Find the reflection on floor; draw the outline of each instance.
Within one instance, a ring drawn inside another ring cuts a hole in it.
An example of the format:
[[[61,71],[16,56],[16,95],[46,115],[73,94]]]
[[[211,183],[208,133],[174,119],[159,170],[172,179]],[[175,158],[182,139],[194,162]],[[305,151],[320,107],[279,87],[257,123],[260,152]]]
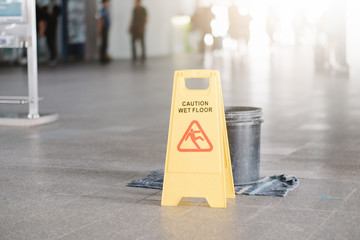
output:
[[[216,53],[205,61],[208,66],[220,70],[222,79],[224,100],[225,105],[245,105],[262,107],[265,121],[262,127],[261,174],[265,176],[284,173],[297,176],[300,180],[300,186],[285,198],[269,197],[237,196],[235,200],[228,200],[228,209],[210,209],[204,201],[184,200],[179,207],[160,207],[161,192],[157,190],[129,188],[125,186],[129,181],[146,176],[150,171],[164,167],[173,75],[175,69],[203,68],[204,58],[192,55],[149,59],[146,64],[133,66],[127,61],[114,62],[103,67],[95,63],[64,64],[53,68],[40,67],[40,93],[45,99],[41,104],[42,112],[58,112],[61,118],[57,123],[33,128],[20,128],[0,127],[0,239],[225,239],[360,239],[360,233],[360,129],[360,86],[359,75],[351,71],[349,75],[331,71],[318,72],[313,68],[312,49],[291,47],[233,57],[228,53]],[[26,94],[26,73],[18,68],[1,68],[0,95],[17,95]],[[0,105],[0,112],[11,112],[27,109],[17,106]]]

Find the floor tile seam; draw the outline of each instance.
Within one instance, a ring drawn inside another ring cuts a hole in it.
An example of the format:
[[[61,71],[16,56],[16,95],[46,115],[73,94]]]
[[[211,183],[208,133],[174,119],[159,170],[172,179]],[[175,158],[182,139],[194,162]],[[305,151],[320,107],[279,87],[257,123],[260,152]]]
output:
[[[344,198],[345,202],[347,202],[347,201],[357,190],[357,188],[353,189],[351,193],[347,196]]]
[[[300,211],[315,212],[323,212],[321,213],[331,212],[335,210],[326,210],[320,209],[304,208],[290,208],[292,207],[288,208],[283,206],[279,206],[279,207],[274,206],[274,207],[271,208],[278,209],[284,209],[289,210]]]
[[[354,181],[356,180],[351,181],[347,181],[341,180],[336,181],[331,179],[317,178],[313,178],[309,177],[311,178],[303,177],[297,177],[297,179],[302,180],[311,180],[320,181],[324,181],[328,183],[342,183],[353,184],[360,185],[359,181]]]
[[[44,212],[38,212],[36,213],[27,215],[26,218],[27,219],[22,219],[18,221],[16,221],[14,222],[14,226],[10,227],[10,230],[14,229],[16,226],[17,225],[27,221],[30,218],[36,217],[40,215],[44,214]],[[70,203],[75,201],[79,199],[77,199],[72,201],[71,201],[64,204],[59,205],[61,206],[65,206]],[[48,212],[50,212],[57,213],[55,212],[59,209],[57,208],[55,209],[54,209]]]
[[[102,221],[96,220],[95,220],[91,222],[82,226],[75,230],[69,232],[60,236],[58,236],[50,239],[54,240],[57,240],[65,237],[80,230],[85,228],[96,223],[100,223]]]
[[[121,183],[117,184],[108,185],[98,184],[85,184],[83,185],[90,186],[94,186],[101,187],[101,189],[95,190],[93,191],[95,192],[85,193],[88,194],[95,194],[103,191],[104,190],[114,190],[114,191],[128,188],[131,189],[133,189],[133,187],[129,187],[125,185],[129,182],[125,181],[121,181]],[[147,190],[143,188],[141,188],[144,190]],[[154,190],[153,188],[152,190]]]
[[[18,167],[32,168],[57,169],[72,169],[88,171],[89,170],[93,170],[99,172],[104,171],[116,173],[116,170],[101,169],[95,168],[90,168],[72,167],[52,166],[46,165],[30,165],[14,164],[0,163],[0,165]],[[134,175],[135,177],[137,172],[133,172],[134,173],[133,177]],[[131,179],[130,176],[127,180]],[[130,170],[129,172],[131,172]]]
[[[119,187],[124,185],[121,184],[125,183],[125,187],[129,182],[130,181],[132,180],[130,179],[134,179],[138,177],[138,174],[135,174],[131,175],[131,176],[127,178],[123,181],[120,183],[115,185],[115,186],[119,186]]]
[[[283,163],[284,161],[288,161],[287,158],[291,156],[289,155],[277,155],[276,154],[277,158],[276,159],[266,160],[263,161],[261,157],[260,160],[261,158],[261,161],[268,163]],[[273,156],[271,157],[275,156],[275,155],[271,155]]]
[[[266,206],[261,208],[256,208],[258,209],[255,213],[255,214],[250,216],[246,219],[248,219],[248,221],[253,221],[255,219],[264,212],[265,212],[265,209],[270,209],[270,208],[269,206]]]
[[[151,197],[149,196],[146,197],[135,201],[135,204],[138,204],[145,200],[146,200],[147,197]]]
[[[66,203],[66,204],[61,205],[61,206],[65,206],[80,200],[82,199],[86,200],[87,199],[89,200],[94,199],[92,200],[96,199],[99,200],[99,199],[103,200],[107,200],[111,199],[116,200],[124,200],[124,198],[120,197],[115,198],[109,197],[105,197],[92,195],[90,194],[95,194],[99,191],[95,191],[95,192],[84,194],[82,195],[78,198]],[[116,201],[119,202],[121,201]]]
[[[345,207],[342,207],[342,209],[339,209],[334,210],[336,214],[337,213],[350,214],[358,215],[360,218],[360,212],[358,211],[354,211],[353,209],[347,210],[343,209]]]
[[[98,169],[85,168],[75,167],[68,167],[58,166],[44,165],[40,165],[36,164],[32,165],[16,164],[0,163],[0,165],[9,166],[17,167],[34,168],[46,168],[63,169],[70,169],[87,170],[94,170],[101,171],[101,168],[100,170]]]
[[[61,206],[64,206],[75,201],[79,200],[82,197],[78,197],[69,201],[67,201],[64,203],[58,204],[60,205],[55,206],[55,208],[57,208]],[[24,204],[20,202],[15,204],[12,207],[12,208],[15,207],[23,205]],[[41,214],[41,211],[40,213],[36,213],[28,215],[29,217],[36,216],[39,214]],[[71,196],[73,195],[66,194],[66,196]]]
[[[286,156],[293,160],[297,160],[305,158],[309,159],[313,161],[322,162],[322,161],[331,159],[334,163],[338,163],[336,162],[339,161],[339,158],[343,158],[348,161],[351,160],[358,160],[353,158],[355,157],[353,156],[358,156],[360,155],[360,151],[359,150],[355,151],[347,151],[346,155],[342,152],[338,153],[338,152],[331,155],[330,155],[329,151],[326,150],[326,154],[329,154],[327,155],[317,155],[314,153],[308,153],[304,154],[304,153],[297,155],[288,155]]]
[[[238,207],[242,207],[251,208],[258,208],[256,209],[263,208],[271,208],[274,206],[272,205],[256,205],[242,204],[240,203],[235,205]]]
[[[60,182],[61,182],[61,180],[57,181],[51,181],[37,180],[37,183],[46,184],[46,183],[50,185],[51,186]],[[0,179],[5,181],[8,180],[13,182],[9,182],[14,184],[14,179],[12,178],[4,177],[0,177]],[[15,179],[16,182],[16,180],[21,183],[23,183],[21,182],[29,184],[29,179],[22,179],[24,180],[19,179]],[[27,187],[26,190],[21,190],[21,188],[17,189],[23,192],[31,191],[33,190],[27,190]],[[38,187],[44,186],[42,185],[35,185]],[[11,189],[14,190],[15,190],[15,188]],[[31,186],[34,187],[34,185]],[[30,179],[31,181],[31,178]]]
[[[314,235],[318,232],[319,232],[322,227],[326,224],[335,213],[337,211],[332,211],[328,217],[320,224],[321,225],[317,227],[307,239],[307,240],[311,240]]]
[[[123,186],[111,184],[104,185],[104,184],[88,183],[81,183],[80,187],[81,186],[92,187],[104,188],[108,188],[121,189],[122,186],[123,188]],[[94,192],[92,191],[85,194],[87,194],[91,193],[91,194],[98,191],[102,191],[100,190],[94,190]],[[68,183],[69,185],[73,185],[74,184]]]
[[[162,192],[162,190],[158,190],[158,191],[154,193],[149,195],[142,200],[148,200],[148,198],[149,198],[158,194],[158,193]]]
[[[144,233],[143,233],[139,236],[132,236],[135,237],[133,240],[149,240],[149,235],[147,235]],[[153,239],[157,239],[155,240],[164,239],[164,238],[159,237],[161,236],[165,233],[161,232],[158,232],[160,233],[156,233],[156,238],[150,238]],[[172,240],[174,239],[172,238],[171,238]]]
[[[303,144],[295,150],[293,151],[289,154],[288,155],[288,156],[292,156],[294,153],[302,150],[307,148],[310,144],[310,147],[312,143],[316,143],[316,141],[309,141]]]
[[[161,204],[159,204],[159,208],[160,206],[162,209],[179,208],[183,207],[188,208],[184,211],[183,211],[179,214],[175,214],[171,216],[166,215],[166,216],[163,217],[167,218],[172,218],[170,219],[180,218],[184,217],[186,214],[199,207],[201,206],[191,205],[182,205],[178,204],[176,207],[170,206],[161,206]],[[206,207],[210,208],[210,206],[206,206]],[[203,208],[202,206],[201,208]]]
[[[274,204],[266,205],[265,206],[261,205],[249,205],[245,204],[241,205],[241,206],[249,208],[266,209],[272,209],[270,208],[277,209],[283,209],[292,210],[301,211],[318,212],[329,212],[333,210],[311,209],[313,208],[302,208],[284,207],[285,206],[281,205],[281,201],[279,201]],[[282,200],[281,198],[280,200]]]
[[[305,148],[308,143],[306,143],[304,144],[290,152],[291,153],[285,154],[284,154],[282,158],[279,160],[286,158],[284,157],[289,157],[290,156],[296,152],[304,148]]]
[[[131,196],[127,197],[121,196],[116,197],[102,196],[91,195],[91,194],[95,194],[101,192],[101,190],[91,193],[82,195],[80,198],[73,201],[71,202],[77,201],[83,198],[83,199],[94,200],[101,200],[99,199],[106,201],[113,200],[114,204],[115,202],[118,203],[123,204],[125,200],[130,200]],[[143,198],[139,199],[141,200],[135,200],[131,202],[137,204],[142,201],[147,200]],[[149,199],[148,201],[150,201]]]
[[[178,215],[175,217],[183,217],[197,207],[195,206],[191,206],[190,208]]]
[[[79,186],[86,187],[95,187],[99,188],[99,187],[103,189],[104,188],[108,188],[121,189],[121,187],[126,186],[127,181],[120,181],[122,182],[120,183],[125,185],[121,185],[115,184],[117,185],[111,184],[113,185],[108,185],[92,183],[81,183],[81,185]],[[73,196],[73,194],[67,194],[67,193],[50,190],[48,190],[43,193],[61,194],[59,193],[63,194],[61,195]],[[64,182],[60,180],[58,181],[53,182],[47,181],[43,181],[44,183],[48,183],[52,186],[56,186],[56,184],[62,183]],[[93,194],[102,190],[94,190],[92,191],[85,193],[87,194]],[[72,185],[74,184],[69,183],[66,184],[74,186]],[[25,192],[24,190],[23,192]]]
[[[84,195],[82,194],[83,195],[79,196],[76,198],[64,204],[59,205],[62,207],[65,207],[66,206],[82,199],[83,197],[84,199]],[[93,194],[97,191],[90,193],[87,194]]]
[[[72,211],[77,211],[70,208],[67,208],[70,206],[71,208],[71,204],[74,203],[78,202],[80,203],[84,203],[80,200],[85,199],[89,199],[89,198],[82,196],[80,197],[78,197],[78,198],[68,202],[65,204],[60,205],[60,206],[50,212],[56,213],[59,210],[64,210],[68,209]],[[86,207],[83,211],[87,213],[93,211],[93,210],[88,208],[88,206],[86,206]],[[108,198],[100,198],[103,199],[110,199]],[[119,208],[118,210],[122,209],[123,208]],[[83,204],[86,205],[86,204],[87,203]],[[116,202],[119,203],[121,202]],[[97,197],[96,199],[98,199]]]

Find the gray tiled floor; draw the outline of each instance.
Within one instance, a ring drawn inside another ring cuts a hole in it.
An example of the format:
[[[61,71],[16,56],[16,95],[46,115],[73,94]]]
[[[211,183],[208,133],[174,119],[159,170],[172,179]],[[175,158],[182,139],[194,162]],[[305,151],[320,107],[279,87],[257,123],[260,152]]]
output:
[[[295,50],[291,48],[276,48],[262,56],[250,54],[242,59],[214,56],[214,68],[221,70],[225,105],[247,105],[263,107],[265,121],[262,127],[262,150],[261,175],[268,175],[284,173],[295,175],[300,179],[300,186],[284,198],[241,196],[228,200],[228,209],[210,209],[204,200],[184,199],[178,208],[160,207],[161,192],[157,190],[128,188],[124,185],[130,181],[147,175],[151,170],[160,169],[164,166],[173,75],[174,69],[203,68],[202,59],[198,56],[182,56],[150,59],[145,66],[133,66],[127,61],[114,62],[106,66],[100,66],[96,63],[84,63],[64,64],[55,68],[40,67],[40,94],[46,98],[41,104],[42,112],[59,112],[60,120],[53,124],[31,128],[0,127],[0,239],[210,239],[360,239],[360,127],[360,77],[352,72],[349,77],[333,72],[314,72],[311,48],[304,47]],[[2,68],[0,70],[0,95],[22,95],[26,93],[26,73],[20,68]],[[23,107],[0,105],[0,113],[27,110]]]

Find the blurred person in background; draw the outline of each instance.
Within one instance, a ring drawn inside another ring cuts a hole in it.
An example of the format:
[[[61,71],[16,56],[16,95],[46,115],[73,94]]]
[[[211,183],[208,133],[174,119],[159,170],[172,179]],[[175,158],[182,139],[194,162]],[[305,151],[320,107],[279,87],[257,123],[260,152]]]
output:
[[[197,8],[194,14],[191,19],[191,27],[195,30],[199,30],[201,34],[200,45],[200,51],[202,54],[205,50],[205,47],[204,38],[206,34],[212,34],[211,23],[215,16],[212,12],[211,10],[211,6],[207,7],[197,7]]]
[[[36,21],[37,33],[38,39],[44,36],[45,35],[46,23],[46,12],[47,8],[40,8],[37,4],[36,7]]]
[[[45,6],[40,7],[39,16],[38,14],[39,21],[38,30],[37,46],[38,60],[39,62],[43,62],[48,61],[48,53],[49,53],[47,45],[46,33],[47,23],[47,19],[49,15],[49,8],[46,4]]]
[[[323,68],[329,70],[333,69],[334,70],[344,72],[348,72],[348,66],[346,58],[346,4],[343,2],[330,2],[328,10],[322,15],[318,24],[318,35],[317,44],[315,47],[315,61],[316,67],[320,69]]]
[[[304,10],[300,9],[301,10],[297,10],[292,20],[292,25],[294,30],[295,36],[295,43],[298,44],[298,45],[302,43],[302,40],[306,33],[308,24],[306,18]]]
[[[51,13],[47,13],[45,16],[46,25],[45,34],[50,55],[50,63],[49,61],[50,66],[54,66],[56,65],[57,51],[57,34],[58,18],[60,14],[60,7],[56,5],[52,9]]]
[[[145,41],[144,39],[145,27],[147,20],[147,13],[146,9],[142,6],[141,5],[141,1],[139,0],[135,0],[135,7],[134,7],[131,21],[130,25],[129,32],[131,35],[132,55],[132,59],[133,63],[136,63],[137,58],[136,47],[136,42],[140,40],[142,53],[141,56],[141,61],[144,62],[146,58]]]
[[[274,33],[275,33],[277,29],[279,24],[279,20],[278,15],[274,7],[275,6],[269,6],[267,14],[266,23],[266,29],[270,40],[270,44],[273,44],[274,42]]]
[[[100,17],[98,25],[98,34],[101,38],[100,55],[100,62],[103,64],[107,63],[111,60],[107,53],[108,43],[108,36],[111,23],[110,18],[109,9],[110,1],[108,0],[102,0],[102,8],[100,13]]]
[[[230,23],[228,32],[231,38],[238,40],[244,40],[247,48],[248,44],[250,37],[250,24],[252,20],[252,18],[248,13],[242,14],[240,13],[238,7],[235,5],[233,5],[229,7],[228,11],[229,17],[229,21]]]

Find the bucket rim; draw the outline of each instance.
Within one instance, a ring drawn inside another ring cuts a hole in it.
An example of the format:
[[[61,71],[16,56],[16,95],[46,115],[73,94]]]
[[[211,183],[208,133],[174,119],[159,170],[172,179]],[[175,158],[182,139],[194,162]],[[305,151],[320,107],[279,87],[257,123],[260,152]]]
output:
[[[238,121],[226,121],[226,123],[227,127],[232,126],[244,126],[255,125],[259,125],[263,123],[265,121],[262,119],[257,119],[257,120],[241,121],[242,120]]]
[[[258,107],[242,106],[225,106],[224,109],[225,109],[225,113],[231,113],[229,114],[236,113],[245,113],[257,112],[262,113],[262,108]]]

